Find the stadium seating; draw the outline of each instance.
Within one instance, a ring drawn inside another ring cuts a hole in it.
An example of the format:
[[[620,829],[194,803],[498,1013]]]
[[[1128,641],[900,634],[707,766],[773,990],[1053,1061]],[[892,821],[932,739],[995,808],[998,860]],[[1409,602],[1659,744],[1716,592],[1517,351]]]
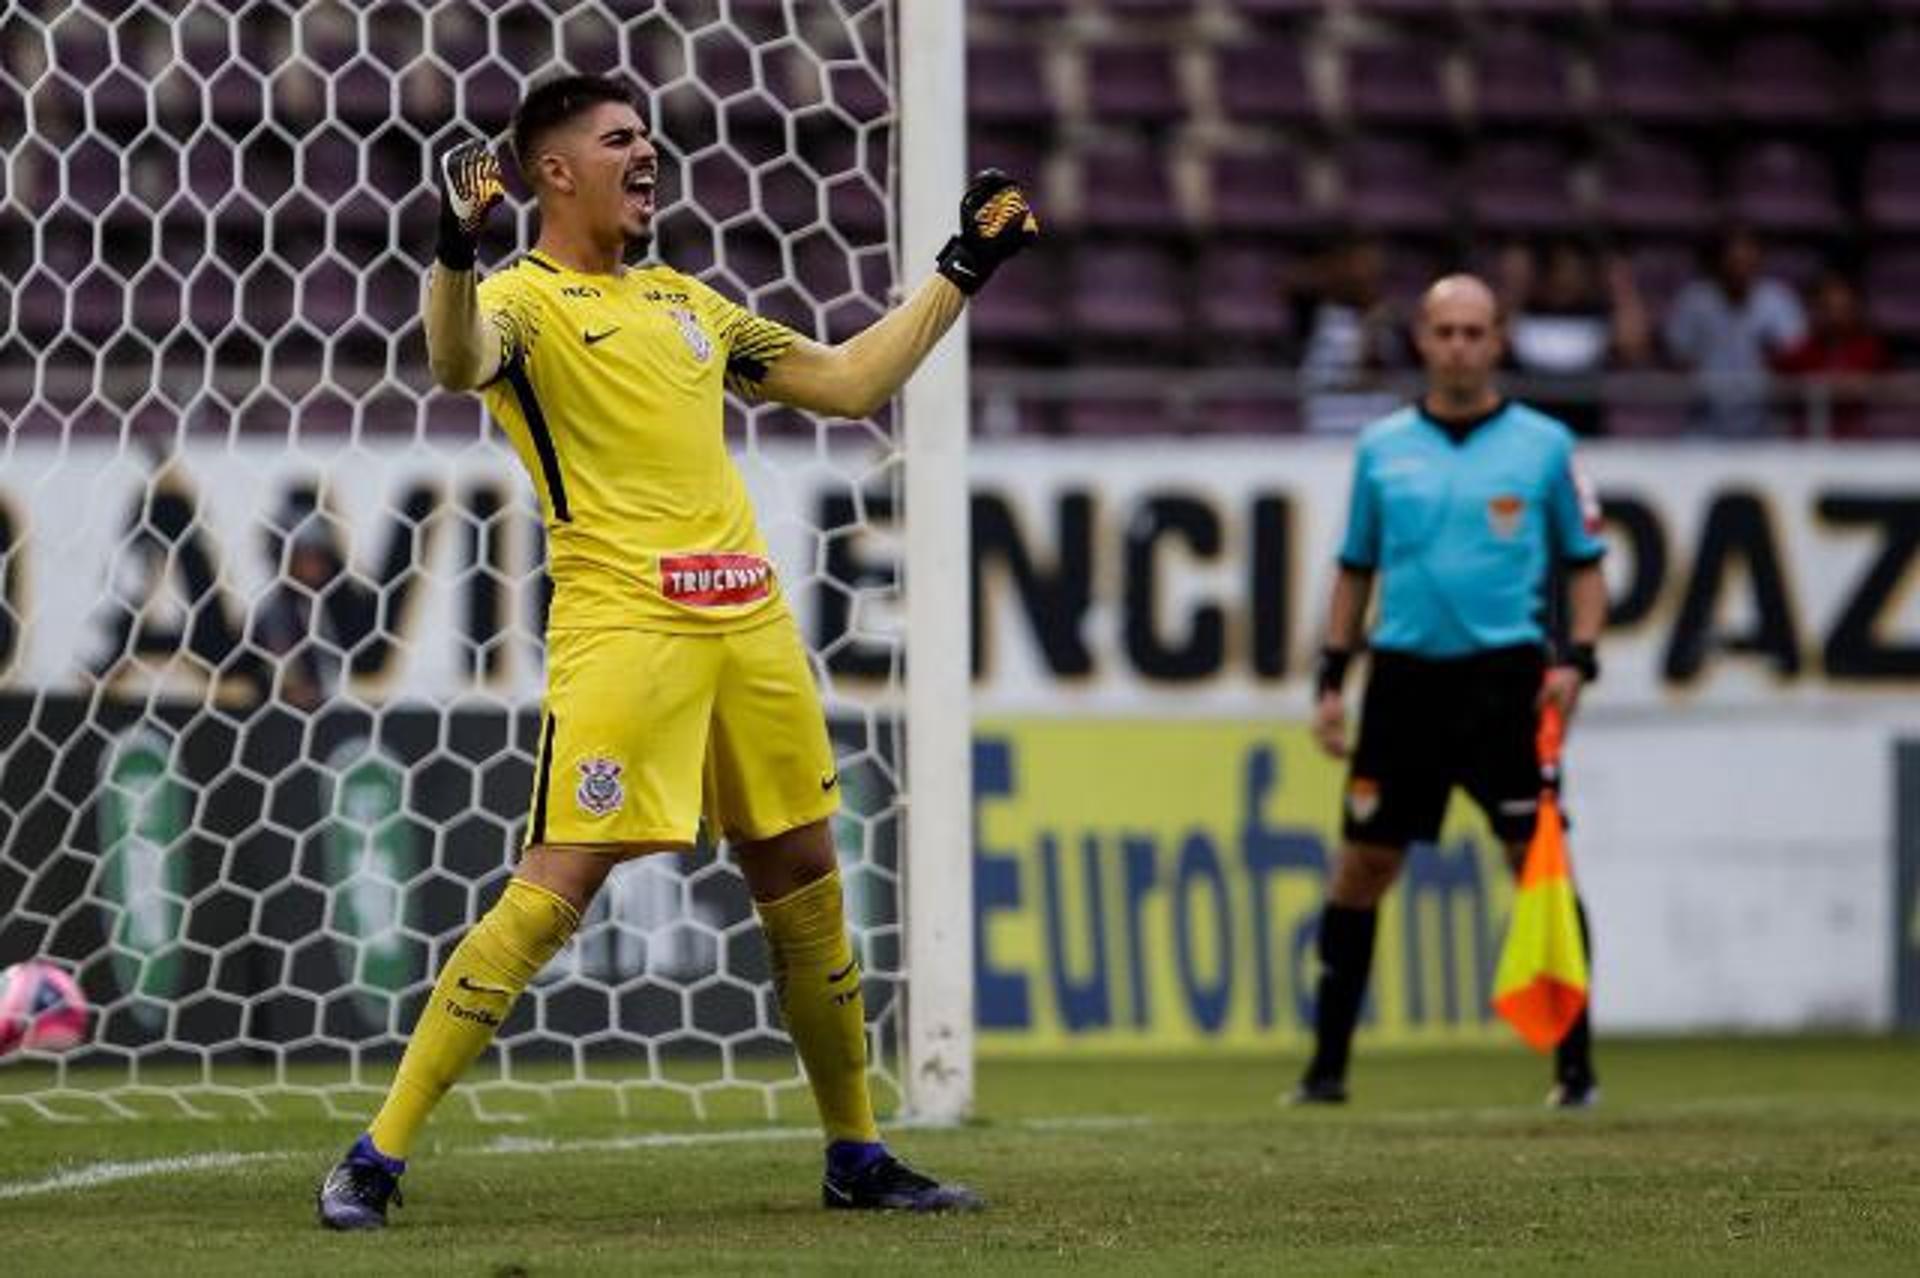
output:
[[[1475,47],[1471,55],[1475,118],[1483,126],[1539,125],[1564,126],[1574,121],[1576,110],[1570,85],[1571,57],[1564,48],[1541,33],[1526,27],[1501,27]]]
[[[1222,112],[1232,121],[1271,125],[1303,123],[1313,118],[1318,110],[1306,74],[1298,44],[1290,41],[1260,41],[1226,47],[1216,54],[1215,73]]]
[[[1909,340],[1920,338],[1920,248],[1901,247],[1881,250],[1870,259],[1865,275],[1867,283],[1867,308],[1872,322],[1892,337]]]
[[[1604,158],[1603,169],[1602,220],[1606,226],[1624,233],[1705,234],[1720,216],[1703,163],[1693,152],[1673,145],[1643,143],[1620,146]]]
[[[1049,232],[1047,248],[974,306],[984,363],[1039,364],[1114,347],[1171,365],[1287,363],[1301,338],[1275,281],[1341,231],[1384,235],[1398,290],[1415,293],[1420,271],[1484,259],[1500,243],[1573,233],[1626,256],[1655,315],[1728,219],[1766,236],[1771,266],[1800,282],[1835,254],[1874,265],[1864,280],[1870,310],[1909,354],[1920,337],[1911,288],[1920,274],[1920,0],[972,0],[968,77],[970,165],[1003,167],[1033,188]],[[652,102],[668,164],[662,193],[691,195],[724,232],[665,217],[661,237],[691,267],[720,267],[743,288],[772,288],[784,268],[823,288],[829,252],[766,258],[770,231],[881,244],[890,212],[858,169],[887,143],[860,130],[889,109],[884,82],[856,58],[815,62],[799,44],[753,38],[786,22],[785,0],[736,0],[735,29],[660,12],[610,26],[593,6],[441,6],[410,22],[371,25],[365,51],[351,18],[317,5],[278,30],[216,17],[179,25],[168,48],[130,53],[125,32],[79,9],[48,28],[57,75],[40,77],[24,97],[34,139],[12,158],[7,199],[31,211],[66,203],[47,231],[40,269],[8,293],[15,326],[28,341],[108,333],[127,307],[143,332],[184,325],[205,336],[296,308],[309,322],[336,327],[389,296],[354,284],[400,244],[416,259],[431,245],[433,211],[421,181],[452,120],[492,132],[504,126],[526,72],[558,58],[624,64],[643,85],[697,75]],[[150,236],[178,280],[151,273],[113,287],[86,273],[96,223],[125,245]],[[82,120],[124,145],[128,163],[73,143]],[[138,142],[150,133],[180,144],[179,159],[156,164]],[[1673,414],[1620,415],[1621,429],[1664,431]],[[292,273],[280,281],[247,273],[268,248]]]
[[[1050,124],[1056,110],[1047,86],[1043,51],[1030,42],[1002,42],[974,46],[969,55],[967,89],[970,121],[975,125],[1042,127]]]
[[[1873,115],[1888,122],[1911,122],[1920,119],[1920,33],[1907,29],[1874,43],[1868,55],[1867,90]]]
[[[1815,41],[1803,35],[1769,34],[1746,40],[1733,51],[1729,72],[1728,103],[1733,119],[1748,125],[1838,125],[1849,113],[1849,82],[1834,59]]]
[[[1789,142],[1773,141],[1758,144],[1735,157],[1729,184],[1729,210],[1735,218],[1762,233],[1792,234],[1803,233],[1830,235],[1842,229],[1846,220],[1838,201],[1833,174],[1825,158],[1816,150]]]
[[[1453,176],[1434,151],[1423,144],[1401,138],[1372,137],[1351,142],[1340,158],[1344,183],[1344,213],[1357,226],[1371,231],[1439,234],[1453,225]]]
[[[1089,242],[1075,251],[1068,313],[1074,334],[1094,344],[1104,343],[1139,350],[1178,348],[1191,335],[1184,305],[1192,292],[1172,251],[1148,244]]]
[[[1085,72],[1091,116],[1101,125],[1132,124],[1152,127],[1169,125],[1186,113],[1176,68],[1173,49],[1164,43],[1097,46],[1088,51]]]
[[[1323,228],[1318,211],[1309,203],[1296,157],[1283,150],[1218,152],[1209,158],[1208,169],[1212,224],[1216,230],[1279,237]]]
[[[1869,154],[1864,173],[1864,216],[1873,230],[1892,233],[1920,233],[1920,143],[1879,143]]]
[[[1578,211],[1570,183],[1573,167],[1569,151],[1553,143],[1536,141],[1506,141],[1485,143],[1475,153],[1466,186],[1470,221],[1476,229],[1505,234],[1546,234],[1574,224]]]
[[[1353,117],[1364,125],[1430,127],[1448,122],[1452,115],[1444,80],[1444,56],[1440,47],[1424,40],[1406,39],[1394,42],[1361,46],[1352,51],[1345,68],[1347,105]]]
[[[1607,41],[1601,53],[1597,73],[1600,106],[1605,113],[1620,120],[1651,125],[1703,125],[1715,118],[1718,107],[1710,88],[1716,81],[1704,57],[1685,39],[1667,30],[1642,29],[1616,32]]]
[[[1197,312],[1200,328],[1212,347],[1264,351],[1270,358],[1292,335],[1292,318],[1287,300],[1289,275],[1294,263],[1293,255],[1260,243],[1230,243],[1209,247],[1202,255],[1196,271]]]
[[[1179,212],[1166,156],[1155,146],[1124,140],[1086,146],[1075,155],[1079,196],[1078,226],[1089,233],[1173,233],[1179,230]]]

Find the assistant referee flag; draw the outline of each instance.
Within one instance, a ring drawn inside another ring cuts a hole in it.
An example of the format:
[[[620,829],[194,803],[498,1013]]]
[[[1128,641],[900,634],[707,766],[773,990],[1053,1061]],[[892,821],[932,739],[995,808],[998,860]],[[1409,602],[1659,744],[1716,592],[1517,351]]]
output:
[[[1545,1052],[1559,1044],[1587,1004],[1589,978],[1556,783],[1564,727],[1557,707],[1549,704],[1542,713],[1538,742],[1544,781],[1534,833],[1519,881],[1507,935],[1497,967],[1493,1006],[1534,1049]]]

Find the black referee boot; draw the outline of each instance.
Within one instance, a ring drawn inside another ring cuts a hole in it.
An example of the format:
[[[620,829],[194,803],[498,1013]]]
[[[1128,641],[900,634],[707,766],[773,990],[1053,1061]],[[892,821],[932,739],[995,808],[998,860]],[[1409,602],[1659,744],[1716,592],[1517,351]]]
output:
[[[1546,1100],[1550,1108],[1566,1110],[1585,1110],[1598,1104],[1600,1091],[1592,1059],[1592,1039],[1589,1008],[1584,1009],[1555,1050],[1555,1083]],[[1587,915],[1583,902],[1576,898],[1576,909],[1590,973],[1593,950]]]
[[[1322,969],[1316,992],[1315,1052],[1299,1085],[1287,1098],[1289,1104],[1304,1105],[1343,1104],[1349,1099],[1345,1084],[1350,1048],[1369,980],[1377,921],[1377,910],[1350,908],[1328,903],[1323,910],[1318,945]]]

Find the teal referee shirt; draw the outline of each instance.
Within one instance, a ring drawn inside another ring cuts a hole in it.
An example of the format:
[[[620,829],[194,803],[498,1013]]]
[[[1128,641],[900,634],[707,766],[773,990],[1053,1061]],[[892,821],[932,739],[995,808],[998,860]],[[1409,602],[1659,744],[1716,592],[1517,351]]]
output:
[[[1371,646],[1429,658],[1458,657],[1485,650],[1544,642],[1544,594],[1551,563],[1592,564],[1603,556],[1598,505],[1573,469],[1574,436],[1563,424],[1518,402],[1505,401],[1490,414],[1468,423],[1442,423],[1414,404],[1375,422],[1360,436],[1340,564],[1380,576],[1380,605]]]

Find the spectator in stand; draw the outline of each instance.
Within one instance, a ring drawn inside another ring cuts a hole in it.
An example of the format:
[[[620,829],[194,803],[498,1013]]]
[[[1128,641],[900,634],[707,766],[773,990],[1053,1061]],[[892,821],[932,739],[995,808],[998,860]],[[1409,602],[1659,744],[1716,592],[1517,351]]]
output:
[[[1803,340],[1777,355],[1775,370],[1815,383],[1809,398],[1805,420],[1807,433],[1815,437],[1858,438],[1866,435],[1866,394],[1872,377],[1891,369],[1891,358],[1885,341],[1869,327],[1858,288],[1846,273],[1829,268],[1815,285],[1810,296],[1811,326]]]
[[[1522,245],[1510,250],[1502,259],[1502,291],[1507,313],[1510,366],[1525,379],[1519,396],[1583,436],[1600,435],[1603,421],[1602,376],[1609,368],[1643,365],[1650,354],[1651,337],[1648,318],[1628,264],[1622,259],[1609,259],[1603,283],[1593,255],[1575,241],[1563,240],[1547,249],[1543,271],[1532,248]]]
[[[1668,356],[1696,376],[1694,426],[1714,435],[1754,437],[1778,431],[1781,425],[1768,410],[1769,368],[1780,353],[1798,344],[1807,332],[1804,312],[1792,289],[1781,281],[1760,275],[1761,248],[1752,233],[1737,227],[1725,236],[1712,273],[1687,284],[1677,296],[1663,326]]]
[[[1304,335],[1299,370],[1304,398],[1304,425],[1311,432],[1354,433],[1401,402],[1385,374],[1412,367],[1404,317],[1386,296],[1384,253],[1378,242],[1366,238],[1346,241],[1309,265],[1304,288],[1294,295],[1295,331]]]
[[[331,517],[310,508],[291,508],[285,515],[285,573],[261,604],[252,630],[255,647],[272,656],[269,691],[283,704],[299,710],[316,710],[337,693],[352,653],[374,632],[378,622],[378,600],[373,589],[349,570]],[[281,533],[269,534],[269,551],[279,561]]]

